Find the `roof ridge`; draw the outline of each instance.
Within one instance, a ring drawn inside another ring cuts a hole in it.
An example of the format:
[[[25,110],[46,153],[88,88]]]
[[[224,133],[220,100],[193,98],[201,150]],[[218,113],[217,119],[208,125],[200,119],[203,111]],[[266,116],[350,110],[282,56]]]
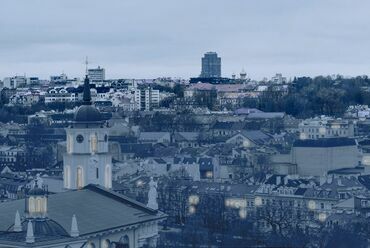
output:
[[[103,195],[114,199],[120,202],[132,204],[131,205],[136,208],[144,211],[150,214],[156,214],[160,211],[154,210],[139,202],[126,196],[116,192],[112,190],[107,189],[99,185],[91,184],[89,184],[82,189],[85,189],[90,190]]]

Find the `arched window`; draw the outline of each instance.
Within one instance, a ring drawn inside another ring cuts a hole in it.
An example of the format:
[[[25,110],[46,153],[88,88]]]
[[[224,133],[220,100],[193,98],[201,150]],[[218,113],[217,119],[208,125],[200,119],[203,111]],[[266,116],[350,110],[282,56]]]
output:
[[[91,153],[96,153],[98,149],[98,140],[96,132],[95,134],[91,135],[90,140]]]
[[[47,199],[45,196],[43,199],[43,204],[42,208],[44,213],[48,212],[47,211]]]
[[[128,235],[125,235],[121,237],[119,241],[119,245],[120,244],[122,248],[129,248],[129,239]]]
[[[67,153],[72,153],[73,149],[73,140],[74,142],[73,137],[70,133],[67,137]]]
[[[101,245],[102,247],[103,248],[110,248],[110,245],[111,243],[109,239],[104,239],[106,240],[103,240]]]
[[[88,242],[87,247],[88,248],[95,248],[96,247],[94,243],[92,242]]]
[[[36,212],[41,213],[42,211],[42,201],[41,197],[37,197],[36,200]]]
[[[110,188],[112,187],[111,183],[112,185],[111,171],[111,167],[110,165],[106,165],[105,172],[105,186],[106,188]]]
[[[64,168],[64,187],[66,188],[70,188],[70,166],[68,165],[67,164]]]
[[[76,185],[78,189],[79,189],[83,187],[83,169],[80,167],[78,167],[77,170],[77,180]]]
[[[28,211],[31,213],[35,212],[36,208],[35,210],[35,201],[34,197],[30,197],[28,201]]]

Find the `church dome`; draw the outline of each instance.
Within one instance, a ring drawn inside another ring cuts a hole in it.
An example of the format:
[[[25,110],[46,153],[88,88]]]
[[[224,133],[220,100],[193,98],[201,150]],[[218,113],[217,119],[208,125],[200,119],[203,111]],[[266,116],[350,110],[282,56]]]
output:
[[[70,236],[68,232],[59,224],[53,220],[49,219],[43,219],[37,220],[39,219],[35,219],[32,221],[33,233],[36,238],[38,237],[42,237],[59,236]],[[28,220],[24,220],[21,224],[22,228],[20,229],[24,231],[23,234],[25,235],[27,230]],[[7,231],[13,231],[14,225],[11,225],[8,229]]]
[[[88,105],[83,105],[79,107],[75,114],[74,118],[75,122],[100,122],[103,120],[101,114],[94,106]]]
[[[28,195],[38,196],[39,195],[45,195],[45,193],[44,189],[38,187],[34,187],[34,188],[28,191]]]
[[[74,118],[75,122],[85,123],[96,122],[100,122],[103,120],[100,112],[93,106],[92,105],[91,99],[90,84],[87,75],[84,81],[83,101],[83,105],[79,107],[75,114]]]
[[[35,237],[46,236],[69,236],[68,232],[59,224],[53,220],[49,219],[43,220],[37,220],[37,219],[32,221],[33,229],[33,230]],[[26,220],[22,222],[22,230],[27,230],[27,228],[28,220]]]

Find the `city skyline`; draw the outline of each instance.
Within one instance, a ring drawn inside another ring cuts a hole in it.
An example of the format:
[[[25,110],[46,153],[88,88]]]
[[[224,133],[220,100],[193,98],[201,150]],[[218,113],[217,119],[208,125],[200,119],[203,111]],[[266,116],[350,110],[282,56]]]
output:
[[[2,6],[4,10],[0,18],[0,28],[3,34],[0,40],[0,78],[17,75],[37,76],[44,78],[64,72],[71,77],[81,77],[84,67],[83,61],[86,54],[91,60],[91,67],[95,68],[99,65],[107,69],[107,78],[152,78],[167,76],[188,78],[200,75],[201,57],[205,52],[216,51],[222,59],[222,76],[229,77],[234,73],[238,74],[243,68],[252,79],[260,79],[280,73],[288,77],[340,74],[354,76],[368,74],[370,66],[370,53],[367,48],[369,25],[369,18],[366,13],[370,3],[363,1],[350,2],[346,1],[314,1],[299,3],[289,0],[271,2],[251,1],[234,1],[225,6],[222,1],[190,1],[179,3],[163,0],[154,3],[146,2],[124,3],[120,1],[111,1],[104,5],[96,1],[67,1],[62,2],[52,1],[5,1]],[[18,18],[14,18],[14,10],[16,10]],[[40,13],[33,16],[29,13]]]

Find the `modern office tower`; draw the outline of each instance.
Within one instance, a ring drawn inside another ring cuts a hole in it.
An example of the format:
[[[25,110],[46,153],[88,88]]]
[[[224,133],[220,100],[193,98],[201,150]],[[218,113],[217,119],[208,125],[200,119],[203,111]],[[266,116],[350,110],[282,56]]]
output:
[[[207,52],[202,59],[202,69],[200,77],[203,78],[217,78],[221,77],[221,58],[219,57],[218,56],[216,52]]]
[[[91,81],[96,82],[104,81],[105,79],[105,69],[98,66],[98,68],[92,69],[88,69],[88,76]]]

